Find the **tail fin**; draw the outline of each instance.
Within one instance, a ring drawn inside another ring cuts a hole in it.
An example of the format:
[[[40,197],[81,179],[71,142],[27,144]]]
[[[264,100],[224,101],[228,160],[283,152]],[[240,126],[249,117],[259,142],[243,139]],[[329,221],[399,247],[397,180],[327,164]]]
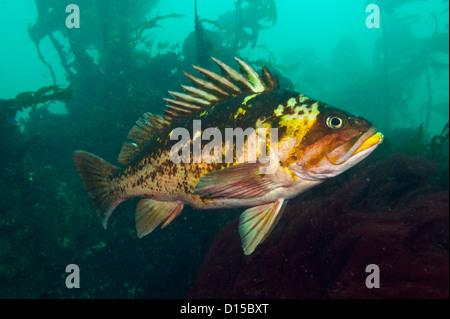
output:
[[[124,200],[114,191],[114,183],[110,180],[113,173],[119,170],[117,167],[90,153],[82,151],[76,151],[74,154],[74,161],[81,178],[85,186],[97,209],[97,215],[100,218],[105,229],[107,228],[107,222],[111,214],[118,204]]]

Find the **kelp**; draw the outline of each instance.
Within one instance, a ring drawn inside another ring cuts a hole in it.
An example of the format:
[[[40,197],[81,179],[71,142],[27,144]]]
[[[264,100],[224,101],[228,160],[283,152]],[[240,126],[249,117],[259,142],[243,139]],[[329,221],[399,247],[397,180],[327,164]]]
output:
[[[427,150],[428,154],[434,157],[438,157],[442,155],[443,153],[443,149],[445,145],[445,144],[447,140],[447,145],[448,147],[449,133],[449,123],[447,122],[442,131],[439,135],[437,135],[433,136],[430,142],[427,146]]]
[[[141,24],[145,31],[145,14],[157,4],[158,0],[138,0],[134,1],[118,0],[114,1],[104,0],[81,0],[76,3],[82,9],[82,27],[74,32],[66,27],[64,21],[61,17],[61,13],[65,13],[66,7],[71,1],[35,0],[38,16],[36,22],[28,27],[28,31],[30,38],[35,44],[40,60],[48,67],[53,79],[53,85],[58,84],[52,66],[48,63],[40,50],[40,43],[47,35],[55,47],[65,69],[67,78],[70,82],[82,69],[92,70],[95,66],[87,51],[96,49],[102,59],[115,58],[119,57],[121,62],[126,62],[135,37],[135,31]],[[67,48],[63,49],[60,41],[56,40],[56,35],[65,40]],[[75,59],[71,58],[74,54]]]
[[[448,32],[439,31],[440,18],[434,13],[430,13],[435,23],[434,33],[428,38],[414,36],[412,29],[413,25],[421,20],[418,15],[406,14],[402,11],[402,6],[415,1],[411,0],[404,0],[388,1],[380,0],[370,2],[378,4],[381,11],[382,23],[382,33],[375,43],[374,60],[374,69],[381,70],[381,74],[384,84],[383,104],[384,108],[384,126],[389,129],[393,124],[392,109],[405,120],[409,120],[408,102],[413,95],[414,83],[423,76],[427,84],[427,98],[428,108],[425,119],[425,131],[429,130],[431,104],[433,96],[430,71],[433,71],[436,77],[440,77],[441,71],[449,69],[448,58]]]
[[[28,91],[17,94],[15,98],[11,99],[0,99],[0,112],[4,113],[8,111],[15,112],[22,109],[26,107],[34,106],[41,103],[45,103],[51,101],[60,101],[65,102],[69,101],[72,97],[72,89],[70,86],[63,88],[57,85],[52,85],[50,86],[42,87],[36,91]]]
[[[203,27],[205,44],[195,48],[195,34],[191,32],[192,46],[186,40],[182,47],[182,53],[174,52],[167,42],[162,42],[158,49],[169,51],[152,57],[149,52],[152,47],[137,48],[152,44],[151,26],[156,27],[172,20],[156,19],[156,12],[148,12],[148,8],[158,2],[149,0],[80,0],[76,2],[82,10],[82,28],[73,32],[67,29],[55,11],[62,12],[70,0],[36,0],[39,16],[37,21],[30,29],[30,37],[36,44],[48,36],[59,55],[71,89],[52,85],[33,92],[24,92],[12,100],[0,100],[1,110],[1,131],[1,148],[7,150],[1,161],[3,169],[0,173],[3,209],[0,237],[0,260],[7,261],[0,269],[1,289],[0,296],[23,298],[184,298],[197,273],[198,265],[207,252],[213,235],[237,214],[219,211],[214,213],[186,211],[186,216],[160,237],[147,241],[138,241],[119,232],[134,232],[126,211],[133,209],[124,205],[115,223],[129,225],[128,228],[112,226],[110,232],[98,232],[90,201],[84,192],[71,160],[73,150],[83,148],[104,154],[106,158],[114,160],[123,139],[136,119],[136,114],[147,112],[161,113],[164,107],[161,98],[167,95],[167,91],[178,86],[184,78],[182,71],[194,62],[199,49],[224,61],[258,44],[259,31],[274,25],[277,21],[275,0],[250,0],[237,2],[241,7],[223,14],[216,22],[199,18],[199,26]],[[438,160],[445,159],[445,147],[448,142],[448,126],[446,131],[429,139],[424,129],[409,135],[411,140],[409,151],[414,158],[402,163],[413,163],[418,156],[438,155]],[[375,98],[383,91],[365,77],[352,93],[338,91],[348,105],[363,105],[380,115],[379,102]],[[20,133],[13,115],[20,109],[54,100],[66,100],[68,115],[51,114],[45,107],[32,107],[28,121],[21,122],[26,130]],[[64,289],[64,281],[51,280],[73,261],[82,267],[82,285],[91,289]],[[397,162],[391,159],[388,165],[379,164],[372,169],[373,175],[362,176],[359,181],[363,186],[369,178],[380,176],[380,186],[387,184],[383,172]],[[402,103],[410,94],[412,81],[402,76],[399,83],[392,81],[390,85],[399,87],[396,92],[403,92]],[[280,69],[295,67],[278,65],[268,49],[259,46],[270,58],[252,61],[257,65],[270,63]],[[307,65],[313,50],[297,50],[294,55],[301,65]],[[437,45],[440,35],[427,42],[430,50]],[[167,266],[167,260],[175,256],[188,258],[178,258],[175,266]],[[387,151],[407,153],[403,148],[406,143]],[[335,205],[335,198],[345,198],[338,194],[324,204]],[[388,137],[377,152],[389,144]],[[408,63],[401,63],[398,68],[409,68]],[[378,197],[374,203],[381,203],[386,197]],[[132,268],[136,271],[128,272],[122,270]],[[433,77],[432,61],[429,71]],[[409,166],[396,164],[395,168]],[[412,52],[408,45],[404,51]],[[188,236],[193,232],[201,236]],[[250,278],[249,282],[261,283]],[[91,54],[96,51],[96,60]]]
[[[249,47],[254,49],[257,45],[260,30],[271,28],[277,23],[277,8],[274,0],[240,0],[235,2],[235,9],[226,12],[220,15],[216,20],[212,20],[205,18],[200,18],[197,12],[197,1],[195,1],[195,33],[197,44],[197,49],[198,61],[201,66],[207,67],[209,62],[209,56],[215,56],[227,62],[226,56],[232,56],[239,55],[239,51]],[[207,26],[211,26],[213,30],[207,29]]]
[[[137,26],[136,31],[136,38],[139,39],[142,37],[142,33],[147,30],[148,30],[161,27],[162,26],[158,24],[159,21],[170,18],[181,18],[185,16],[182,14],[170,14],[168,15],[157,16],[153,18],[150,18],[152,19],[146,17],[144,22],[143,22]]]
[[[386,142],[388,146],[380,149],[384,150],[384,158],[394,153],[399,152],[412,156],[423,156],[430,159],[448,157],[448,149],[445,153],[444,147],[448,147],[449,133],[449,123],[446,123],[440,134],[436,134],[430,138],[426,133],[424,126],[423,122],[415,131],[411,129],[412,128],[393,131],[393,136],[400,136],[407,137],[403,140],[394,141],[388,138]]]

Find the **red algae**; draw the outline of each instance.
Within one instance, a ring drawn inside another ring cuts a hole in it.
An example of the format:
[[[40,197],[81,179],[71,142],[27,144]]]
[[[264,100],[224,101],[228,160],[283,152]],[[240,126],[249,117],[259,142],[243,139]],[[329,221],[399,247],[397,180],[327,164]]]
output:
[[[215,238],[200,270],[196,283],[191,288],[189,298],[449,298],[449,193],[435,182],[437,171],[434,164],[424,159],[396,154],[385,160],[373,163],[366,161],[356,169],[328,182],[289,202],[285,212],[277,227],[261,246],[250,256],[244,256],[241,250],[236,220],[229,223]],[[368,275],[365,268],[371,264],[378,265],[380,272],[380,288],[367,288],[365,282]]]

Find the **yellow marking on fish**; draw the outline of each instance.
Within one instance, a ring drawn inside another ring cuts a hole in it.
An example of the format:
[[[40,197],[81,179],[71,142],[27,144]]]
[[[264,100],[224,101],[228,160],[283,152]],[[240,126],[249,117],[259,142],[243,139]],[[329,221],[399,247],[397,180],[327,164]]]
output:
[[[295,147],[298,143],[298,142],[297,138],[289,136],[283,136],[278,138],[278,155],[281,161],[286,165],[286,161],[289,157],[292,152],[295,151]]]
[[[242,103],[244,105],[246,105],[248,101],[258,95],[259,94],[252,94],[254,95],[250,95],[246,97]]]
[[[301,104],[297,106],[296,106],[294,110],[298,115],[300,111],[306,111],[306,104]]]
[[[260,157],[261,153],[266,155],[269,153],[270,147],[270,131],[267,126],[271,126],[269,125],[262,125],[267,127],[258,127],[255,132],[256,134],[255,133],[257,139],[256,143],[257,157]],[[263,149],[266,150],[262,153]]]
[[[239,108],[237,112],[234,116],[234,120],[235,119],[241,114],[244,115],[246,112],[246,110],[240,107]]]
[[[197,130],[194,135],[193,137],[193,141],[194,141],[202,135],[202,132],[199,130]]]
[[[265,128],[269,128],[269,130],[272,126],[272,124],[267,122],[262,122],[264,123],[261,123],[259,127]]]
[[[294,172],[293,170],[289,169],[289,168],[284,166],[280,166],[281,170],[282,169],[289,174],[292,179],[293,180],[295,181],[298,177]]]
[[[301,94],[300,96],[299,94],[299,101],[300,103],[304,103],[305,101],[309,100],[309,98]]]
[[[295,98],[290,98],[287,103],[288,108],[289,107],[293,107],[296,106],[297,102]]]
[[[203,115],[207,114],[207,110],[205,110],[200,113],[200,117],[205,116]]]
[[[354,154],[356,154],[373,146],[380,143],[383,140],[384,136],[381,132],[378,132],[364,142],[355,152]]]
[[[281,103],[277,108],[278,109],[275,109],[274,113],[276,116],[280,116],[283,115],[284,111],[284,107]]]
[[[306,106],[302,105],[295,107],[295,112],[292,114],[288,114],[281,116],[279,123],[279,127],[286,127],[286,131],[284,135],[289,136],[295,137],[300,140],[310,129],[314,123],[316,118],[319,113],[318,107],[318,103],[315,103],[310,106],[310,112],[302,112],[302,114],[299,112],[306,110]]]

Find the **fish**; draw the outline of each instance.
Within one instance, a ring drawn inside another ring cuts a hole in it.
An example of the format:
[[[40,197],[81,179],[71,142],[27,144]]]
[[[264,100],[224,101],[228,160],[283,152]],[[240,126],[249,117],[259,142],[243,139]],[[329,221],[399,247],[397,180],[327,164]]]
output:
[[[185,73],[192,85],[181,85],[184,93],[169,92],[173,98],[165,98],[167,108],[162,116],[146,112],[133,126],[123,144],[118,160],[121,166],[113,165],[93,154],[80,150],[74,152],[74,162],[86,189],[95,204],[97,214],[106,230],[109,218],[116,207],[125,200],[136,197],[140,198],[135,211],[137,237],[141,238],[149,234],[160,224],[163,229],[176,218],[186,204],[198,210],[245,208],[239,219],[239,232],[244,255],[250,255],[266,239],[280,219],[288,201],[330,178],[335,177],[358,163],[372,153],[383,140],[383,135],[375,126],[365,119],[293,91],[281,88],[277,78],[264,66],[260,75],[244,61],[236,57],[239,71],[212,57],[221,71],[221,75],[194,65],[202,78]],[[231,130],[239,132],[238,127],[245,135],[233,134],[231,139],[223,138]],[[200,154],[195,152],[204,141],[209,141]],[[185,138],[179,132],[188,134]]]

